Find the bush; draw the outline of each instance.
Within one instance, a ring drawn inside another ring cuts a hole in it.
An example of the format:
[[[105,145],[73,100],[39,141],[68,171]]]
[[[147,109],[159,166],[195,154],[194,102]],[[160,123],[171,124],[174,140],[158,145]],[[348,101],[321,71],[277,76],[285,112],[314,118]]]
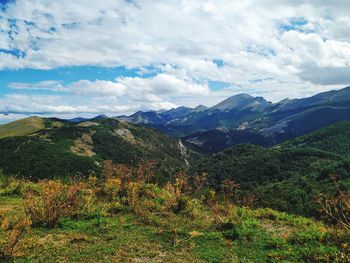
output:
[[[104,180],[103,189],[102,187],[103,193],[108,199],[109,200],[116,200],[118,196],[118,195],[122,189],[121,180],[118,178],[108,178]]]
[[[48,180],[43,180],[38,183],[39,187],[39,192],[28,192],[24,194],[24,201],[25,211],[32,221],[34,225],[39,225],[49,227],[55,227],[57,224],[60,218],[67,217],[71,217],[79,214],[84,205],[83,198],[82,199],[83,189],[81,184],[70,185],[66,185],[60,182]]]
[[[336,180],[336,175],[331,175],[332,179],[336,187],[337,191],[337,195],[333,198],[329,198],[324,194],[320,194],[317,201],[321,206],[320,210],[323,216],[327,221],[331,223],[336,224],[343,228],[350,234],[350,191],[342,191],[339,184]]]
[[[3,175],[1,171],[0,172],[0,195],[7,196],[7,195],[18,194],[20,193],[20,182],[12,177]]]
[[[23,235],[29,231],[32,223],[28,217],[20,218],[10,219],[6,217],[1,220],[1,227],[0,231],[1,235],[0,240],[0,262],[7,261],[11,262],[15,256],[20,256],[22,248],[21,241]]]
[[[137,213],[140,204],[139,199],[139,194],[142,183],[138,182],[129,182],[127,186],[126,185],[127,193],[127,199],[129,207],[133,210],[132,211]]]
[[[203,203],[201,200],[197,199],[190,199],[185,205],[185,207],[183,213],[193,219],[195,219],[203,217],[205,215]]]

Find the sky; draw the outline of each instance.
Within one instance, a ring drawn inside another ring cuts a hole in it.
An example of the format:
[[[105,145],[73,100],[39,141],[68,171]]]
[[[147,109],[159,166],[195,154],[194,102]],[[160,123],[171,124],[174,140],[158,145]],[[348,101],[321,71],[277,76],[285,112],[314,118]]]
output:
[[[129,114],[141,110],[151,110],[167,109],[183,105],[193,107],[200,104],[211,106],[228,97],[241,93],[264,97],[273,102],[288,98],[302,98],[324,91],[343,88],[350,84],[350,7],[348,0],[279,0],[105,0],[101,1],[83,0],[0,0],[0,124],[31,115],[67,118],[79,116],[87,117],[102,114],[110,116]]]

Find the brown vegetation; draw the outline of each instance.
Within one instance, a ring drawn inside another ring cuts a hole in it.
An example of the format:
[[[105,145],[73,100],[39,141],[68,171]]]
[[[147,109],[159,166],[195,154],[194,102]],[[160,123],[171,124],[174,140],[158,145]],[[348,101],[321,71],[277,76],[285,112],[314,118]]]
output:
[[[317,200],[321,207],[320,211],[326,219],[331,223],[337,224],[344,229],[350,233],[350,193],[341,190],[335,175],[330,175],[331,178],[336,187],[337,191],[335,197],[329,198],[324,194],[320,194]]]
[[[28,191],[24,194],[25,200],[24,204],[26,213],[34,224],[52,227],[56,226],[60,218],[70,216],[77,215],[83,206],[82,191],[83,190],[82,185],[78,184],[70,185],[66,185],[58,181],[46,180],[38,182],[39,190],[37,191]]]
[[[3,218],[1,222],[1,230],[5,233],[0,239],[1,248],[0,253],[0,259],[6,260],[10,261],[14,256],[20,256],[22,249],[20,241],[24,234],[28,232],[32,223],[28,217],[24,217],[22,218],[16,218],[11,220],[11,222],[9,218]]]

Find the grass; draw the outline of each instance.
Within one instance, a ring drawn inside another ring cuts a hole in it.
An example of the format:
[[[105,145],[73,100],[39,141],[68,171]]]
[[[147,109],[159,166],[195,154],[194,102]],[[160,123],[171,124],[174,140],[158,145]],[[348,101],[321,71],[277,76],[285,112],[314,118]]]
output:
[[[168,261],[173,258],[187,258],[191,260],[195,259],[191,255],[184,253],[177,256],[176,253],[169,252],[161,241],[157,241],[154,237],[157,235],[155,227],[140,225],[135,218],[129,215],[124,215],[113,218],[103,218],[78,221],[68,221],[62,222],[60,228],[48,231],[45,229],[40,229],[35,233],[31,233],[36,239],[39,235],[39,246],[35,248],[35,252],[28,258],[32,262],[42,262],[50,254],[52,258],[52,262],[59,260],[70,262],[85,262],[89,261],[100,262],[128,262],[140,260],[149,260],[162,259]]]
[[[231,225],[228,229],[223,229],[213,224],[203,224],[202,220],[189,218],[183,214],[164,214],[160,215],[152,214],[147,219],[126,211],[115,214],[97,215],[85,218],[64,218],[60,220],[58,227],[54,228],[33,227],[21,240],[22,254],[15,257],[13,262],[282,262],[333,262],[339,252],[337,246],[331,242],[329,230],[322,223],[301,217],[293,216],[267,209],[247,210],[247,214],[241,221]],[[4,214],[19,215],[23,213],[23,199],[19,196],[0,196],[0,213]],[[180,241],[174,246],[175,239]]]
[[[0,261],[9,259],[13,262],[208,262],[216,263],[223,262],[345,262],[350,261],[350,234],[340,228],[331,228],[320,221],[277,211],[269,208],[254,209],[237,206],[213,193],[208,197],[190,195],[193,190],[181,174],[172,182],[163,187],[148,182],[149,171],[145,163],[136,170],[139,177],[132,177],[126,167],[111,163],[105,163],[104,180],[94,177],[67,184],[57,181],[44,180],[36,183],[2,176],[0,180]],[[58,215],[53,224],[47,224],[51,214]]]
[[[130,213],[126,213],[115,216],[103,217],[99,217],[88,219],[65,219],[61,221],[59,227],[50,229],[37,227],[32,229],[25,237],[22,241],[25,247],[24,252],[25,256],[16,258],[13,262],[125,262],[145,262],[161,260],[161,262],[202,262],[199,256],[193,253],[191,247],[186,245],[173,249],[172,243],[169,243],[167,238],[162,235],[161,228],[145,224],[139,221],[139,219]],[[20,197],[7,196],[0,198],[0,207],[7,207],[2,212],[10,213],[19,212],[19,205],[22,201]]]
[[[19,215],[23,215],[24,213],[23,205],[23,201],[21,197],[17,196],[1,196],[0,194],[0,218],[5,215],[10,216]]]
[[[17,136],[22,136],[31,134],[45,128],[44,120],[42,118],[36,117],[31,117],[27,118],[16,121],[6,124],[0,126],[0,139],[3,138]]]

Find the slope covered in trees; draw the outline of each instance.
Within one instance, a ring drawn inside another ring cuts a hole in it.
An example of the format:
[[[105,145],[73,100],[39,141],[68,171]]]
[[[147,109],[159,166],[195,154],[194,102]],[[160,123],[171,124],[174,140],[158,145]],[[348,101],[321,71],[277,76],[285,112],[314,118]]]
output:
[[[310,148],[282,148],[278,147],[267,149],[256,145],[242,144],[234,147],[208,158],[197,166],[194,170],[198,173],[208,173],[210,184],[217,189],[221,189],[226,186],[224,181],[228,179],[240,185],[234,190],[237,198],[239,199],[243,196],[251,196],[254,200],[254,205],[257,206],[269,207],[283,211],[310,216],[318,216],[318,210],[319,206],[316,203],[316,198],[320,192],[325,192],[331,196],[336,193],[336,187],[330,176],[335,176],[342,190],[350,190],[350,161],[340,155]]]
[[[316,131],[291,140],[283,144],[284,147],[300,147],[298,148],[310,147],[326,151],[337,153],[343,155],[350,156],[350,121],[345,122],[340,122],[336,124],[320,129]]]
[[[82,176],[87,176],[100,173],[102,160],[111,160],[115,162],[134,165],[142,160],[156,160],[159,166],[159,179],[163,180],[178,170],[185,169],[195,158],[197,159],[201,156],[186,144],[180,144],[179,140],[162,134],[153,129],[147,128],[141,126],[124,123],[111,119],[104,119],[92,122],[71,123],[55,119],[40,119],[46,125],[39,130],[23,136],[7,137],[0,140],[0,168],[6,174],[33,179]]]

